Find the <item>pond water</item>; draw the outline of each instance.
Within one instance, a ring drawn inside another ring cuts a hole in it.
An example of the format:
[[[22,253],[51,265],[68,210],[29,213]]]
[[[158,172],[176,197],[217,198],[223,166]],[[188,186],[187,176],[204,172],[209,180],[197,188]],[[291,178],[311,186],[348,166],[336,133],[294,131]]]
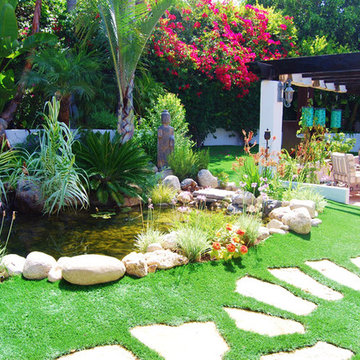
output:
[[[134,237],[146,227],[146,223],[142,219],[147,219],[147,213],[142,217],[140,211],[131,211],[126,213],[118,213],[107,218],[107,216],[102,217],[97,213],[92,214],[87,212],[73,213],[67,213],[52,217],[42,216],[28,216],[17,214],[7,248],[7,253],[15,253],[25,257],[30,251],[41,251],[53,256],[57,259],[62,256],[73,256],[87,253],[108,255],[121,259],[127,254],[134,250]],[[165,232],[172,223],[175,212],[170,209],[154,210],[153,216],[155,220],[156,227]],[[1,237],[1,244],[5,241],[10,221],[7,220]]]

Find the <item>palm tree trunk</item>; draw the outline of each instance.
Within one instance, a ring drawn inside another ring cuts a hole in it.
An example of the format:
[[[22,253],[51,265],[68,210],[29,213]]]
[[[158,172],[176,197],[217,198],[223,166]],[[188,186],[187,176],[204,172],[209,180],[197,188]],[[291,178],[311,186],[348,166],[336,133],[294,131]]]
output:
[[[24,93],[25,85],[25,81],[20,81],[17,90],[16,94],[7,107],[0,116],[6,123],[1,122],[0,128],[0,132],[3,132],[7,128],[9,124],[13,119],[15,113],[19,104],[21,103]],[[32,35],[39,32],[40,26],[40,20],[41,12],[42,0],[36,0],[33,20],[32,25]],[[23,79],[27,73],[31,70],[32,64],[28,56],[21,78]]]
[[[70,106],[71,100],[70,102],[71,94],[69,94],[63,96],[60,101],[60,107],[58,120],[61,122],[63,122],[68,126],[69,126],[70,110]]]
[[[126,142],[132,138],[134,133],[134,116],[133,99],[134,77],[130,82],[123,97],[123,103],[119,102],[118,115],[118,131],[123,137],[123,142]]]

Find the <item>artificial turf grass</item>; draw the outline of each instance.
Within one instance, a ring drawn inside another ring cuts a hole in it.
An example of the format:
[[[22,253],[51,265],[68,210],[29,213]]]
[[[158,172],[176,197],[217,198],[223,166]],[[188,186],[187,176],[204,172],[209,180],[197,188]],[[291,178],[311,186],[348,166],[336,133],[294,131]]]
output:
[[[349,259],[360,255],[360,209],[331,202],[321,216],[323,223],[317,228],[313,228],[310,236],[301,236],[291,233],[285,236],[275,235],[257,248],[250,249],[249,253],[239,261],[232,263],[215,262],[189,265],[155,273],[141,279],[126,277],[115,283],[89,287],[73,286],[64,282],[52,284],[45,281],[27,281],[15,277],[0,285],[0,359],[53,359],[74,349],[88,348],[103,344],[119,343],[132,352],[140,359],[160,359],[158,355],[131,335],[128,330],[135,326],[161,323],[175,325],[193,321],[214,321],[230,348],[225,359],[259,359],[261,354],[290,350],[314,344],[318,341],[325,341],[351,350],[360,355],[360,292],[345,287],[328,279],[306,265],[305,261],[327,258],[360,275],[360,270]],[[246,275],[281,285],[293,293],[317,304],[318,308],[307,316],[298,316],[235,293],[236,280]],[[249,309],[299,321],[305,325],[306,333],[270,337],[240,330],[224,310],[223,306]],[[273,267],[290,267],[296,266],[322,283],[344,293],[344,299],[333,302],[319,299],[275,278],[266,268]]]

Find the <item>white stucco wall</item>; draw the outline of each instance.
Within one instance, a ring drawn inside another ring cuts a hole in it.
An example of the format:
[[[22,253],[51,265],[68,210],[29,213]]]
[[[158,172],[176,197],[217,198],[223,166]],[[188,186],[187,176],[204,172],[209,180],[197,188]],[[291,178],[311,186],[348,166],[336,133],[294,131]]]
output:
[[[243,142],[242,137],[238,136],[240,135],[233,131],[228,131],[224,129],[220,128],[218,128],[214,134],[208,134],[204,142],[204,146],[226,146],[224,145],[233,146],[242,146]],[[252,141],[252,142],[256,140],[258,144],[258,137],[259,136],[255,135]]]

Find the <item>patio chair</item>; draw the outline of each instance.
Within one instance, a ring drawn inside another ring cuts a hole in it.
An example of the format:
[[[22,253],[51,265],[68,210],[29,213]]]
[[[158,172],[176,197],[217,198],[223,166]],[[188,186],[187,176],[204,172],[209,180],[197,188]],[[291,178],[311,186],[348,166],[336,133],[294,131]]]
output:
[[[357,171],[355,161],[354,155],[334,152],[335,153],[331,153],[332,167],[332,172],[335,184],[342,182],[352,190],[355,186],[356,187],[360,185],[360,171]]]

